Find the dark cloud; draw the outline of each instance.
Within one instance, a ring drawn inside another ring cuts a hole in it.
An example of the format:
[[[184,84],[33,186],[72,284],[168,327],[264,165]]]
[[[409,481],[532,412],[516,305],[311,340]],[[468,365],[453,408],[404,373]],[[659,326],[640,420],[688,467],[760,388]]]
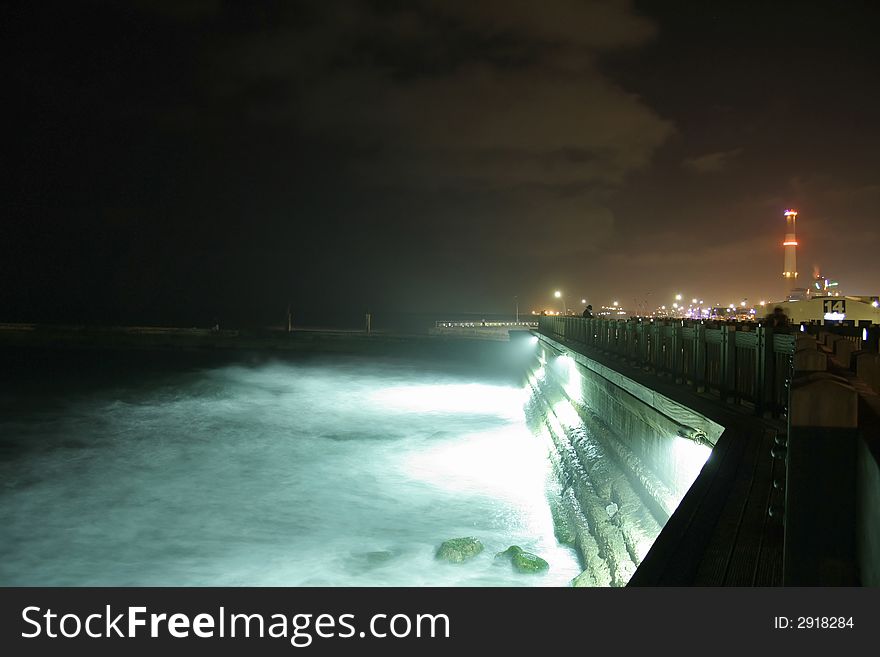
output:
[[[406,10],[377,12],[364,3],[316,3],[305,24],[283,23],[270,30],[234,36],[222,47],[226,63],[216,73],[206,72],[211,92],[228,104],[246,103],[248,119],[294,130],[345,147],[355,144],[369,155],[364,167],[381,179],[405,175],[408,183],[428,185],[461,183],[510,188],[522,185],[614,185],[649,162],[652,152],[671,134],[671,124],[603,75],[594,61],[603,49],[632,45],[651,36],[650,25],[633,14],[626,3],[564,3],[541,11],[538,21],[526,3],[422,3],[408,4]],[[271,84],[272,94],[258,93],[267,84]]]
[[[16,118],[7,124],[13,160],[11,215],[1,253],[11,316],[27,318],[58,313],[117,318],[237,313],[250,317],[291,302],[303,308],[375,307],[487,311],[505,309],[514,294],[526,305],[542,306],[557,287],[594,301],[664,296],[686,284],[705,296],[772,296],[779,281],[779,212],[787,204],[800,207],[804,261],[834,271],[861,291],[877,282],[876,181],[876,39],[861,15],[873,5],[809,3],[796,13],[758,2],[719,0],[687,8],[618,0],[533,2],[444,0],[229,3],[208,0],[97,2],[33,3],[5,11],[7,75]],[[800,37],[780,48],[779,34],[793,32]]]
[[[731,161],[742,153],[743,148],[738,148],[730,150],[708,153],[703,155],[686,158],[683,162],[683,166],[687,169],[696,173],[717,173],[726,169],[729,165]]]
[[[365,3],[346,3],[341,13],[338,5],[314,4],[309,21],[300,25],[288,24],[235,39],[229,49],[231,78],[211,78],[212,88],[228,102],[247,102],[247,118],[279,130],[291,129],[343,151],[359,185],[380,189],[411,188],[469,194],[480,212],[471,214],[471,222],[492,225],[498,216],[509,225],[545,227],[528,231],[529,238],[512,243],[534,247],[534,255],[558,254],[559,243],[600,245],[609,235],[613,217],[604,199],[632,173],[648,165],[653,153],[673,131],[672,125],[604,75],[596,62],[604,50],[633,46],[653,36],[653,26],[635,14],[628,3],[558,3],[536,13],[529,3],[424,2],[407,4],[402,11],[377,11]],[[270,79],[276,93],[255,100],[254,91]],[[489,234],[482,246],[491,258],[497,249]],[[449,217],[439,217],[440,225],[450,225]]]

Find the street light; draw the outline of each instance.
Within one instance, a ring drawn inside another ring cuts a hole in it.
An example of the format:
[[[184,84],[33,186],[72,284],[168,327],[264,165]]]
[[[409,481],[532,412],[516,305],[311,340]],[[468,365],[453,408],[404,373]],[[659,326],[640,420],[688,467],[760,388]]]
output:
[[[564,297],[563,296],[561,291],[557,289],[554,293],[555,298],[560,299],[561,299],[563,308],[563,315],[567,315],[567,308]]]
[[[676,294],[675,297],[676,301],[681,301],[682,299],[682,294],[678,293],[680,294]]]

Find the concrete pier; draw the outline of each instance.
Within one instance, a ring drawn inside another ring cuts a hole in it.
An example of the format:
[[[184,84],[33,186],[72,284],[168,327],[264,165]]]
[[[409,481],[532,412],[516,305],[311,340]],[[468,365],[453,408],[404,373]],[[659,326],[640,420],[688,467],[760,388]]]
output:
[[[637,321],[550,319],[541,328],[540,342],[577,364],[582,381],[573,391],[608,416],[617,440],[639,458],[631,460],[622,449],[614,455],[633,481],[654,482],[641,488],[648,506],[655,507],[657,491],[670,489],[661,452],[644,448],[645,435],[656,446],[672,439],[671,424],[699,430],[702,425],[720,427],[720,432],[705,432],[713,453],[667,519],[655,515],[664,527],[628,582],[632,585],[877,585],[880,571],[880,400],[874,387],[879,355],[858,346],[867,344],[857,336],[823,332],[817,340],[805,334],[782,334],[763,341],[758,334],[722,327],[709,337],[701,327],[654,326]],[[664,417],[667,425],[653,417],[649,426],[661,428],[657,434],[626,417],[645,417],[633,405],[632,398]],[[749,396],[766,404],[753,406],[743,403]]]

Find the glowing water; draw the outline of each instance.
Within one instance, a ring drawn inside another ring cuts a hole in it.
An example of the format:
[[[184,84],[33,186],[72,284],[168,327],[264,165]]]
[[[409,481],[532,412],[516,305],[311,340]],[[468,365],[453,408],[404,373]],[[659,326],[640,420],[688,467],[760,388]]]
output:
[[[573,552],[557,544],[544,494],[548,466],[544,446],[526,429],[521,388],[457,374],[454,368],[336,357],[323,361],[266,363],[250,366],[229,364],[195,370],[163,371],[136,379],[131,372],[111,386],[5,394],[0,429],[6,456],[0,463],[0,585],[564,585],[580,571]],[[444,539],[472,535],[482,540],[487,550],[471,562],[457,566],[434,561],[434,550]],[[545,575],[520,575],[492,556],[513,543],[538,553],[551,564]]]

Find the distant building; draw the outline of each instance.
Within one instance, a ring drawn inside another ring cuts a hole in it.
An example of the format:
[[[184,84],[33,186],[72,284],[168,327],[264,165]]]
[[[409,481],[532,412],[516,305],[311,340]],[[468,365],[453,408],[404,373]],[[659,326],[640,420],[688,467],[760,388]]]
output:
[[[875,296],[837,296],[815,297],[805,300],[790,300],[772,305],[780,305],[792,322],[797,323],[801,322],[842,323],[857,325],[866,324],[880,324],[880,300]]]

